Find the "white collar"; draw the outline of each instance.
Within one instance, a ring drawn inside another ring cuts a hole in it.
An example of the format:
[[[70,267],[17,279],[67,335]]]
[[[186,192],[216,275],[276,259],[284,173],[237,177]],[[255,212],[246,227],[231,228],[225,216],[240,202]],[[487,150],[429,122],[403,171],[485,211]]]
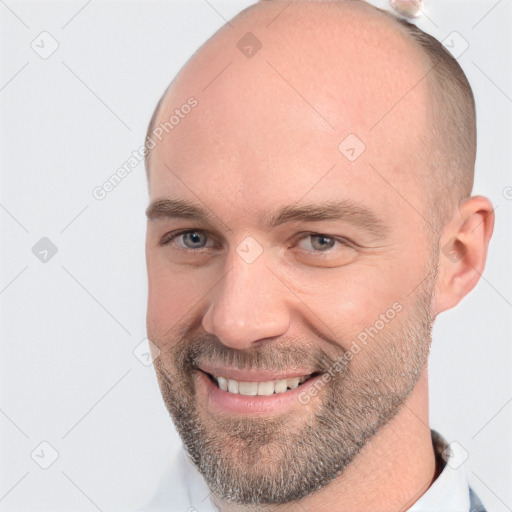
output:
[[[436,431],[432,430],[432,439],[437,460],[440,463],[445,465],[440,474],[423,496],[407,511],[410,512],[437,512],[441,509],[444,512],[468,512],[470,508],[469,493],[469,489],[463,464],[467,457],[467,453],[459,443],[453,442],[449,445]]]

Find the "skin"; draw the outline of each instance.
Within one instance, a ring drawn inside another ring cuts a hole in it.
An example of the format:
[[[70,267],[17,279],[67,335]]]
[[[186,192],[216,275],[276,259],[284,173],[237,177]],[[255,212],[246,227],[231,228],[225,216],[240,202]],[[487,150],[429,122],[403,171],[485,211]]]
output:
[[[397,301],[403,306],[403,321],[409,319],[419,335],[414,343],[421,369],[403,403],[332,482],[301,500],[303,510],[328,511],[407,510],[428,488],[437,474],[429,430],[427,358],[431,323],[436,315],[456,305],[476,285],[484,267],[494,221],[491,202],[476,195],[457,206],[440,234],[429,231],[428,170],[429,89],[421,78],[428,68],[422,53],[394,25],[367,6],[352,2],[335,5],[297,3],[283,11],[284,2],[265,2],[242,13],[205,44],[184,67],[165,96],[156,122],[163,122],[192,95],[199,103],[152,152],[149,188],[150,202],[168,198],[189,200],[207,209],[214,217],[208,227],[190,219],[155,219],[148,222],[146,249],[149,288],[147,319],[148,335],[160,352],[154,366],[167,407],[173,410],[173,382],[182,378],[176,363],[189,342],[203,348],[202,356],[215,356],[208,348],[218,342],[226,354],[237,354],[247,362],[259,350],[265,362],[283,361],[295,339],[303,354],[348,351],[351,341]],[[376,234],[344,220],[293,222],[268,230],[259,225],[260,216],[281,206],[348,199],[373,211],[387,228]],[[354,376],[362,376],[365,368],[375,368],[388,347],[406,350],[402,320],[391,324],[352,360]],[[213,245],[197,253],[183,248],[183,236],[167,246],[158,244],[169,232],[205,229]],[[333,381],[322,395],[305,405],[299,404],[283,420],[286,427],[300,429],[319,407]],[[191,377],[199,416],[211,433],[219,422],[234,425],[234,418],[215,416],[203,400],[199,381]],[[307,232],[352,239],[354,246],[337,245],[327,256],[315,251]],[[337,147],[351,132],[364,142],[366,150],[350,163]],[[263,42],[263,48],[249,60],[235,45],[249,30]],[[262,255],[249,264],[235,250],[250,235],[262,248]],[[220,510],[289,510],[290,503],[269,508],[231,503],[222,496],[213,496]],[[271,449],[260,462],[267,472],[276,469]],[[233,464],[243,464],[241,444],[232,444]],[[429,313],[419,319],[420,297]],[[256,419],[237,418],[247,429]],[[402,384],[404,394],[408,376],[387,384]]]

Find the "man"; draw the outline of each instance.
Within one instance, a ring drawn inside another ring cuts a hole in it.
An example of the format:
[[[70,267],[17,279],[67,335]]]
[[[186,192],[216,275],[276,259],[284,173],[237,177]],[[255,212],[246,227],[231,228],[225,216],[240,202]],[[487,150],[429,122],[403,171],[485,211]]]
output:
[[[179,73],[158,104],[149,128],[147,166],[150,198],[146,251],[149,285],[147,325],[160,390],[185,448],[149,509],[212,511],[482,511],[483,506],[467,484],[462,470],[451,469],[451,454],[442,437],[428,427],[428,359],[433,321],[438,314],[456,305],[476,284],[483,270],[494,221],[492,205],[487,198],[471,195],[476,147],[475,111],[471,88],[458,64],[439,43],[416,28],[360,0],[275,2],[263,1],[243,11],[199,49]],[[175,478],[181,479],[172,495],[165,488]]]

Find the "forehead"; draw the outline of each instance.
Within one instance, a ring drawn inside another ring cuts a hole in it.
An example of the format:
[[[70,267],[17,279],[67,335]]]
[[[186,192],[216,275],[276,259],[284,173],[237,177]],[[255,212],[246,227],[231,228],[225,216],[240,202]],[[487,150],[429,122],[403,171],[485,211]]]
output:
[[[231,31],[226,31],[200,50],[178,76],[159,113],[158,122],[164,122],[193,95],[198,104],[178,122],[152,152],[150,191],[153,198],[179,190],[190,197],[190,186],[197,192],[247,210],[272,206],[278,198],[296,200],[307,194],[309,198],[331,194],[385,202],[400,188],[409,196],[421,194],[417,172],[423,164],[425,140],[429,125],[428,68],[405,37],[372,18],[368,21],[348,16],[340,17],[335,24],[325,23],[325,15],[306,24],[291,14],[280,18],[281,29],[263,31],[261,27],[266,19],[244,19]],[[237,46],[241,34],[247,34],[249,29],[258,34],[262,46],[250,60]],[[297,38],[297,25],[302,31]]]

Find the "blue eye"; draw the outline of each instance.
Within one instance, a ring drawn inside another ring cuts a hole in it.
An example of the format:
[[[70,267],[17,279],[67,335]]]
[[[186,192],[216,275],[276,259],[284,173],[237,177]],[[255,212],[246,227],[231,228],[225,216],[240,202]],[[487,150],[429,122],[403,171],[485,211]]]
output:
[[[172,243],[176,243],[180,248],[192,250],[201,249],[207,247],[208,239],[207,235],[202,232],[198,230],[191,230],[187,231],[178,232],[164,237],[160,243],[162,245],[166,245]],[[181,237],[182,243],[178,243]]]
[[[322,234],[309,234],[300,240],[298,244],[301,248],[311,252],[327,252],[334,247],[336,243],[346,246],[347,244],[340,240],[330,236]],[[309,247],[305,247],[301,245],[304,241],[308,242]]]
[[[323,235],[311,235],[312,244],[311,244],[313,248],[321,251],[330,249],[335,245],[336,241],[331,237],[330,237]],[[313,243],[316,238],[317,244]]]
[[[174,245],[180,249],[199,252],[204,249],[210,249],[215,248],[215,240],[208,236],[209,235],[201,230],[184,230],[174,233],[169,233],[162,238],[159,245]],[[297,246],[306,252],[313,253],[329,253],[336,248],[336,244],[340,248],[346,248],[350,247],[349,242],[343,239],[319,233],[309,233],[299,239]]]
[[[195,249],[200,248],[204,246],[203,242],[205,242],[206,238],[204,234],[194,231],[191,232],[183,233],[183,240],[187,248]],[[187,244],[190,243],[190,245]]]

